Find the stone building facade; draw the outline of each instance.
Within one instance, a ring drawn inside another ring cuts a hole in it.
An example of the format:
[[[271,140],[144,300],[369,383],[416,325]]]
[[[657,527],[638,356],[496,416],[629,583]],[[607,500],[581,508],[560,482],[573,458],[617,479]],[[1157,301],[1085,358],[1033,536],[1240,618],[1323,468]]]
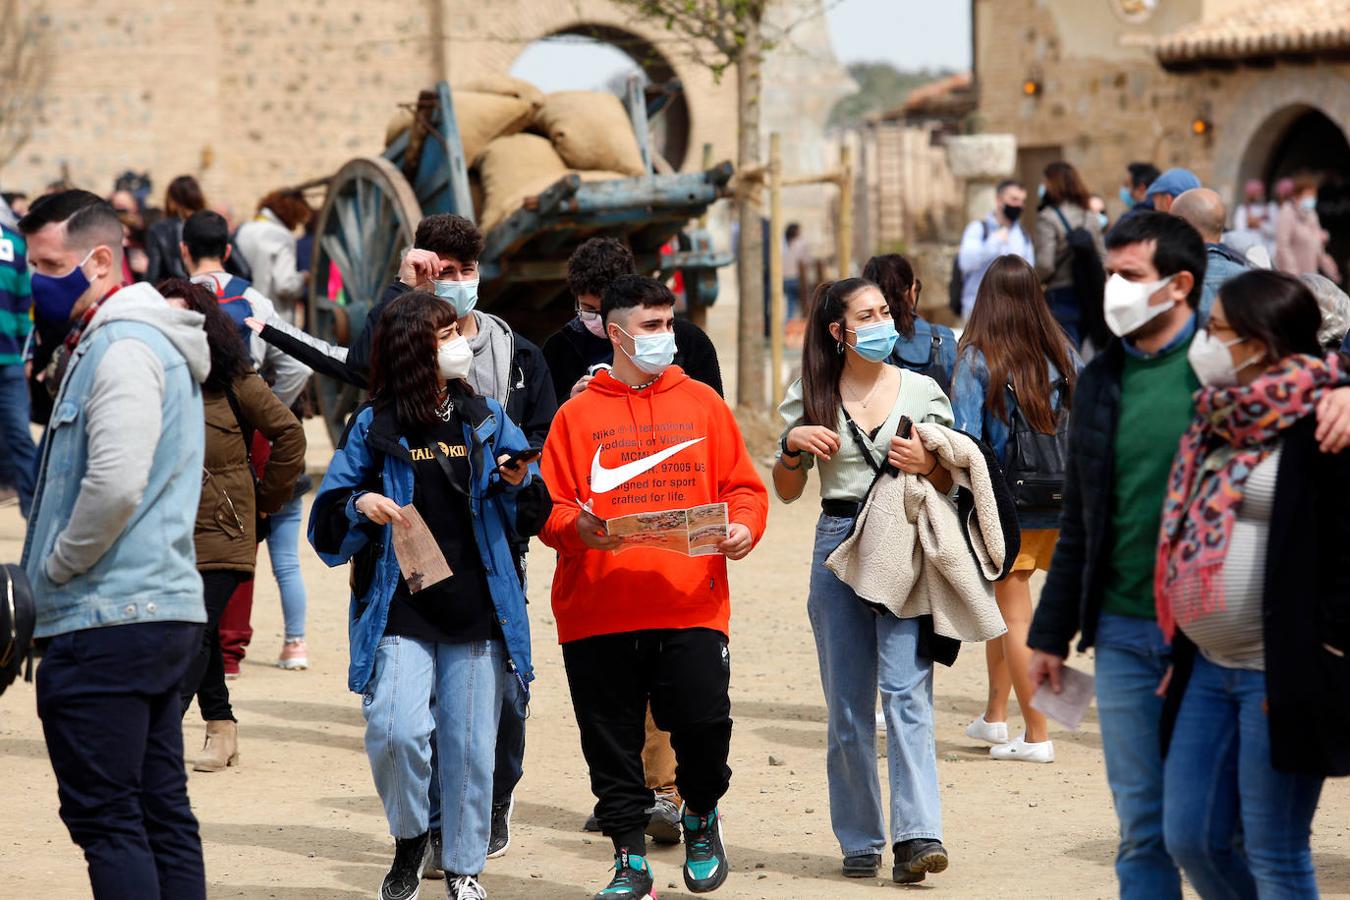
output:
[[[1116,195],[1130,161],[1147,159],[1160,167],[1185,166],[1232,201],[1249,177],[1268,182],[1301,169],[1323,174],[1332,207],[1350,179],[1350,61],[1350,2],[1336,0],[973,0],[974,53],[979,105],[974,124],[981,131],[1011,133],[1018,139],[1018,173],[1033,185],[1047,162],[1063,157],[1079,168],[1092,191],[1103,194],[1113,217],[1124,210]]]
[[[52,36],[50,71],[33,137],[0,174],[6,189],[33,191],[62,176],[98,191],[108,191],[116,174],[129,169],[151,173],[157,197],[173,175],[197,174],[213,203],[225,202],[242,215],[268,190],[325,175],[351,157],[381,152],[386,123],[397,108],[443,77],[455,84],[486,72],[505,72],[530,41],[560,33],[594,33],[619,39],[631,55],[657,60],[684,84],[689,111],[684,167],[698,167],[704,142],[713,144],[715,159],[734,159],[736,134],[734,77],[715,81],[662,26],[636,19],[631,12],[603,0],[332,0],[282,3],[271,0],[127,0],[117,5],[91,0],[25,0],[19,6],[40,11]]]

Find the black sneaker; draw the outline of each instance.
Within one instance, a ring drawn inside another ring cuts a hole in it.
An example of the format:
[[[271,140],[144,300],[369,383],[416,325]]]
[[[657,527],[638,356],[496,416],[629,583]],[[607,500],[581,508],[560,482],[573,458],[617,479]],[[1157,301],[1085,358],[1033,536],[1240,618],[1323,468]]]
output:
[[[704,893],[713,891],[723,884],[728,874],[729,866],[721,835],[720,815],[715,808],[711,813],[704,816],[695,815],[686,811],[682,819],[686,856],[683,874],[687,889],[693,893]]]
[[[449,900],[487,900],[487,892],[474,876],[463,875],[455,876],[447,886]]]
[[[491,826],[490,839],[488,847],[488,858],[498,858],[505,855],[510,844],[510,821],[514,806],[514,795],[512,795],[505,804],[493,804],[491,815]]]
[[[893,869],[893,882],[901,884],[911,884],[923,881],[927,873],[940,873],[946,870],[949,863],[948,854],[941,842],[933,839],[918,838],[899,842],[894,847],[895,863]]]
[[[672,845],[681,842],[681,815],[679,806],[667,798],[657,797],[654,806],[648,811],[650,816],[645,832],[649,836],[658,844]]]
[[[596,817],[593,812],[586,820],[583,826],[583,831],[593,833],[599,833],[601,830]]]
[[[614,867],[614,876],[608,886],[594,895],[594,900],[656,900],[653,888],[653,876],[645,857],[631,854],[626,850],[621,850],[616,853]]]
[[[416,900],[420,893],[421,877],[430,857],[431,845],[429,832],[409,839],[397,839],[394,860],[382,883],[379,895],[380,900]]]
[[[866,853],[844,856],[842,867],[842,876],[850,878],[874,878],[878,875],[881,863],[881,854]]]
[[[423,873],[423,879],[443,880],[446,876],[442,866],[442,832],[439,827],[430,831],[430,849],[428,861]]]

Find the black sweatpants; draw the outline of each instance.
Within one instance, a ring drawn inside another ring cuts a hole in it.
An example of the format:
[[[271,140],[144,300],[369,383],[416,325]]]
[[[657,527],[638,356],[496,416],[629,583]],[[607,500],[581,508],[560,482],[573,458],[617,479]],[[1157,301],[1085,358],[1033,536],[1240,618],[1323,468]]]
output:
[[[602,831],[613,840],[615,847],[645,853],[645,829],[655,795],[646,785],[641,755],[645,739],[645,715],[649,700],[656,726],[670,733],[677,763],[676,784],[690,812],[704,814],[712,811],[729,786],[731,771],[727,763],[732,725],[728,692],[730,668],[727,636],[708,628],[637,631],[589,638],[563,644],[563,656],[593,793],[597,798],[595,814]]]
[[[204,603],[208,620],[202,632],[202,641],[180,686],[181,712],[185,716],[195,695],[204,721],[234,720],[224,668],[219,629],[221,618],[236,588],[251,576],[247,572],[232,570],[209,570],[201,573],[204,587]]]

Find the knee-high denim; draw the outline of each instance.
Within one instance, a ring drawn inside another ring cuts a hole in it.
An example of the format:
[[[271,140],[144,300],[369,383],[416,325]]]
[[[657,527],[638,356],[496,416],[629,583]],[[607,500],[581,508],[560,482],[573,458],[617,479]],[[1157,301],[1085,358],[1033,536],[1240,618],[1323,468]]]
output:
[[[807,610],[816,642],[828,716],[827,774],[833,830],[845,856],[881,852],[889,844],[914,838],[941,839],[941,810],[937,782],[931,660],[918,657],[918,621],[877,613],[823,565],[849,532],[853,519],[822,515],[817,526]],[[886,721],[891,823],[888,842],[876,760],[876,710],[878,690]]]
[[[280,591],[286,640],[305,637],[307,594],[301,571],[298,550],[302,519],[303,497],[297,497],[288,502],[278,513],[271,517],[269,534],[267,540],[271,568]]]
[[[1106,773],[1119,823],[1120,839],[1115,866],[1121,900],[1179,900],[1181,894],[1180,874],[1163,844],[1163,767],[1160,739],[1163,700],[1155,694],[1170,662],[1170,651],[1155,620],[1103,614],[1098,625],[1095,656],[1095,682]]]
[[[1164,831],[1167,849],[1203,898],[1314,898],[1318,896],[1309,843],[1311,826],[1324,778],[1279,772],[1271,766],[1268,719],[1262,708],[1266,695],[1265,672],[1220,667],[1198,656],[1180,708],[1165,765]]]
[[[378,643],[372,679],[364,696],[363,711],[367,724],[365,741],[372,772],[394,838],[411,838],[429,830],[429,790],[433,776],[431,742],[433,728],[436,734],[438,776],[442,801],[443,867],[449,873],[476,875],[484,868],[490,833],[493,771],[497,728],[508,671],[503,643],[495,640],[453,644],[428,642],[402,636],[386,636]]]

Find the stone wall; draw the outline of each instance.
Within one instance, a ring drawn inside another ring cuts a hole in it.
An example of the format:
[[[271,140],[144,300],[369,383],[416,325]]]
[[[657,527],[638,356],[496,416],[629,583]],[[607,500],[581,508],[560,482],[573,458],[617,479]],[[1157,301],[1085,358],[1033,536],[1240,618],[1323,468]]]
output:
[[[158,198],[172,176],[189,172],[201,178],[210,200],[246,214],[267,190],[328,174],[350,157],[381,152],[385,124],[397,107],[448,73],[453,83],[484,71],[504,73],[527,44],[539,37],[589,24],[624,29],[660,49],[684,83],[691,108],[690,150],[685,166],[698,166],[704,141],[713,143],[716,159],[734,158],[736,131],[734,77],[715,84],[708,71],[687,61],[686,47],[658,26],[634,20],[630,13],[604,0],[327,0],[323,3],[285,3],[266,0],[130,0],[117,4],[84,0],[24,0],[47,16],[57,41],[41,120],[30,143],[0,175],[6,188],[32,192],[67,172],[74,183],[105,193],[117,173],[127,169],[150,171]]]
[[[1116,196],[1129,161],[1150,160],[1162,168],[1185,165],[1231,200],[1242,178],[1254,174],[1278,138],[1282,112],[1298,106],[1319,108],[1350,134],[1350,63],[1292,64],[1170,74],[1157,64],[1148,41],[1203,16],[1219,15],[1227,9],[1224,3],[1184,0],[1160,5],[1158,15],[1142,26],[1127,25],[1111,12],[1109,3],[1085,3],[1080,0],[975,0],[975,22],[980,105],[977,122],[982,131],[1013,133],[1025,157],[1040,149],[1062,147],[1063,157],[1079,168],[1091,190],[1106,196],[1113,217],[1123,210]],[[1190,128],[1197,117],[1212,123],[1210,133],[1197,137]],[[1028,78],[1040,80],[1040,95],[1025,96],[1021,85]]]

